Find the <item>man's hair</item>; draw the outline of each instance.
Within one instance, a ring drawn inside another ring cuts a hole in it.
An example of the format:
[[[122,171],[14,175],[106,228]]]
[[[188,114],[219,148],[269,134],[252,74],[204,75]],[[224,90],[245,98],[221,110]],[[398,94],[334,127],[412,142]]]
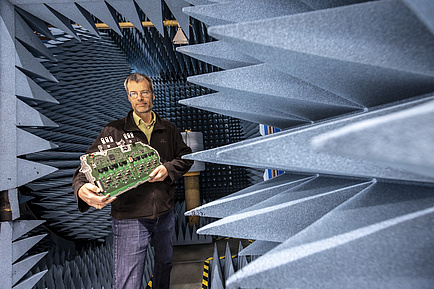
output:
[[[127,95],[129,93],[128,88],[127,86],[130,81],[140,82],[146,80],[148,81],[149,85],[149,87],[152,93],[154,92],[153,83],[151,79],[151,78],[144,74],[140,73],[133,73],[127,77],[124,83],[125,90],[127,91]]]

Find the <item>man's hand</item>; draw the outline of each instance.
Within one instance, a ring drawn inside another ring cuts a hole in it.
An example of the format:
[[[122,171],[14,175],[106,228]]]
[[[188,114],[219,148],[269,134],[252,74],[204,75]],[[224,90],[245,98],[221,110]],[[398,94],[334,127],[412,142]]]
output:
[[[97,209],[101,209],[108,204],[112,202],[116,199],[116,197],[110,198],[110,195],[104,196],[97,196],[100,191],[99,187],[96,186],[90,183],[86,183],[80,188],[78,192],[78,196],[85,202],[89,205],[96,208]]]
[[[149,182],[153,182],[164,181],[164,179],[168,176],[168,172],[165,166],[163,165],[161,165],[157,167],[149,176],[150,177]]]

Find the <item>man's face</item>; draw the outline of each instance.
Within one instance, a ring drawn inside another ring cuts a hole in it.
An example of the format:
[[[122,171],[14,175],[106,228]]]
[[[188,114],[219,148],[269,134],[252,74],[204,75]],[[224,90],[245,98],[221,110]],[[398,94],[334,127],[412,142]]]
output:
[[[137,113],[135,114],[139,115],[145,114],[151,112],[153,105],[153,101],[155,97],[154,93],[150,93],[146,94],[142,92],[150,91],[150,87],[147,79],[139,82],[131,81],[127,84],[128,91],[129,93],[128,98],[132,106],[132,109]],[[138,94],[137,98],[132,97],[130,96],[132,92]]]

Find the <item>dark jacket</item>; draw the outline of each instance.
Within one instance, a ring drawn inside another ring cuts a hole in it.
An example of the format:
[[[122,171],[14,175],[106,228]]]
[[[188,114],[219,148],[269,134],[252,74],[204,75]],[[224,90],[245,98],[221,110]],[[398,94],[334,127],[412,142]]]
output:
[[[98,146],[103,145],[100,138],[113,137],[113,146],[124,138],[124,133],[133,133],[133,141],[140,141],[151,146],[158,151],[162,164],[167,168],[168,176],[163,182],[147,182],[118,196],[116,200],[111,203],[111,216],[117,219],[146,218],[155,218],[171,210],[174,204],[174,181],[187,172],[192,165],[194,161],[181,159],[182,156],[192,152],[190,148],[183,142],[182,137],[175,125],[156,114],[156,122],[151,137],[150,145],[145,135],[136,125],[133,118],[133,111],[131,110],[125,118],[114,121],[105,126],[98,137],[85,153],[90,153],[99,151]],[[81,212],[86,211],[91,207],[78,197],[78,191],[84,184],[88,182],[84,174],[78,168],[73,177],[72,187],[78,203],[78,207]]]

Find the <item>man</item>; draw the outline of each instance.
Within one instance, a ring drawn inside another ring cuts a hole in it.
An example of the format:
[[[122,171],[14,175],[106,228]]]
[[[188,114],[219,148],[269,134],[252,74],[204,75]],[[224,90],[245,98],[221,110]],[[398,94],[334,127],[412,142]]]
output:
[[[86,153],[96,152],[108,139],[113,139],[113,144],[128,140],[140,141],[151,146],[158,151],[162,165],[158,166],[150,175],[149,181],[114,198],[98,196],[99,188],[88,182],[84,174],[78,168],[73,177],[73,187],[79,210],[83,212],[94,206],[98,210],[111,203],[112,226],[113,230],[114,284],[113,288],[120,289],[132,289],[141,288],[142,275],[146,258],[146,250],[151,240],[155,250],[155,259],[153,277],[153,288],[169,288],[172,264],[174,223],[173,207],[174,203],[174,181],[188,171],[193,162],[189,160],[184,160],[180,157],[193,152],[183,141],[181,135],[174,125],[167,120],[161,118],[152,110],[155,97],[152,81],[147,75],[135,73],[127,77],[124,84],[132,109],[125,118],[111,122],[105,127]]]

